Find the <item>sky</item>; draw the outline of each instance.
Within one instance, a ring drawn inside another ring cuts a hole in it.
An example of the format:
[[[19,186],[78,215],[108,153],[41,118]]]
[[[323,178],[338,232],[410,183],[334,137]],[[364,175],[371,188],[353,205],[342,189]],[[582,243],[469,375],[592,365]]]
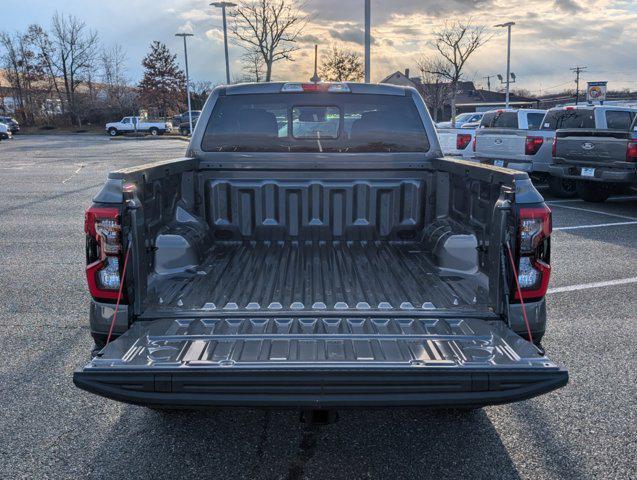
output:
[[[372,81],[378,81],[397,70],[410,69],[412,76],[417,75],[417,60],[432,54],[432,33],[447,21],[471,19],[474,24],[486,26],[490,39],[467,63],[464,79],[486,87],[485,75],[504,74],[506,67],[506,30],[493,27],[497,23],[515,21],[512,37],[511,69],[518,78],[512,88],[522,88],[539,95],[574,87],[574,75],[569,69],[578,65],[588,67],[581,77],[582,82],[608,80],[610,89],[637,88],[637,0],[372,0],[372,34],[371,73]],[[142,74],[141,60],[154,40],[163,41],[183,61],[183,42],[173,35],[178,32],[193,32],[188,48],[190,76],[193,81],[210,81],[216,84],[225,81],[222,23],[219,9],[208,6],[207,0],[111,0],[107,2],[91,0],[67,0],[59,2],[41,0],[4,1],[0,18],[0,31],[22,31],[32,22],[48,27],[54,11],[77,16],[99,33],[103,45],[109,47],[119,43],[127,53],[127,75],[132,82],[138,82]],[[334,45],[363,54],[363,0],[308,0],[304,8],[310,19],[300,38],[293,62],[279,62],[274,65],[273,80],[306,81],[313,75],[313,44],[319,43],[319,55]],[[231,75],[240,77],[242,48],[230,40]],[[498,80],[491,79],[493,90]]]

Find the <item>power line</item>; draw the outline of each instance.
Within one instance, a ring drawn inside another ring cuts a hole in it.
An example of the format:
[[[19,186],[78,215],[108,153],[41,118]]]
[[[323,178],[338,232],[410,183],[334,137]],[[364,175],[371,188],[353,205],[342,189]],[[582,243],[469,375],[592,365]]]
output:
[[[580,73],[588,67],[584,66],[577,66],[569,69],[571,70],[571,71],[576,73],[576,81],[575,79],[576,87],[575,104],[577,105],[578,104],[579,94],[579,85]]]

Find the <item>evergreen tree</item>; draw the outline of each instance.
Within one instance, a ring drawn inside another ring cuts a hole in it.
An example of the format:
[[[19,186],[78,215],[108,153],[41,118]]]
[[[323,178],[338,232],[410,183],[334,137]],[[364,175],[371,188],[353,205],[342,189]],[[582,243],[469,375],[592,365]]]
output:
[[[185,74],[178,66],[176,60],[176,55],[171,54],[166,45],[158,41],[154,41],[150,47],[150,51],[142,62],[144,69],[144,75],[139,85],[142,104],[150,110],[155,111],[160,115],[164,117],[177,113],[184,104],[186,83]]]

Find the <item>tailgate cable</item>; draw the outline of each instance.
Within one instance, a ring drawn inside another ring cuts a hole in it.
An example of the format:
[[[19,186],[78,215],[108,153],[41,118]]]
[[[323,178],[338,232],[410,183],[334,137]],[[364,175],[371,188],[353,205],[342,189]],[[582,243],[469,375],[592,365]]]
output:
[[[528,319],[526,310],[524,302],[522,295],[521,288],[519,283],[518,274],[515,264],[511,248],[508,242],[506,244],[509,259],[513,270],[516,286],[517,292],[521,303],[522,313],[525,324],[527,330],[529,341],[533,343],[533,339],[530,326]]]
[[[117,299],[113,316],[110,326],[105,346],[107,346],[110,342],[112,334],[115,324],[119,307],[121,301],[123,288],[127,269],[127,265],[132,246],[132,242],[129,242],[129,246],[127,250],[122,271],[122,277],[120,283]]]

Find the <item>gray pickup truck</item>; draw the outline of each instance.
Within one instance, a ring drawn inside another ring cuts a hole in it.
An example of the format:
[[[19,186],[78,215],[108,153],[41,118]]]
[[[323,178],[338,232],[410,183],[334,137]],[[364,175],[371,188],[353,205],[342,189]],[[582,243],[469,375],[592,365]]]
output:
[[[553,176],[574,181],[577,193],[582,199],[592,202],[603,202],[614,192],[628,186],[637,185],[637,109],[614,106],[588,106],[568,107],[561,109],[555,119],[547,115],[546,124],[554,123],[557,130],[553,146],[554,158],[549,170]]]
[[[157,408],[211,406],[276,407],[328,412],[340,407],[439,406],[473,408],[525,399],[565,386],[569,374],[547,358],[539,344],[547,324],[545,299],[550,271],[551,212],[524,172],[442,158],[434,127],[423,100],[414,89],[389,85],[272,83],[216,87],[203,108],[185,157],[114,171],[85,214],[87,274],[90,295],[90,327],[97,346],[92,360],[73,374],[77,387],[112,399]]]

